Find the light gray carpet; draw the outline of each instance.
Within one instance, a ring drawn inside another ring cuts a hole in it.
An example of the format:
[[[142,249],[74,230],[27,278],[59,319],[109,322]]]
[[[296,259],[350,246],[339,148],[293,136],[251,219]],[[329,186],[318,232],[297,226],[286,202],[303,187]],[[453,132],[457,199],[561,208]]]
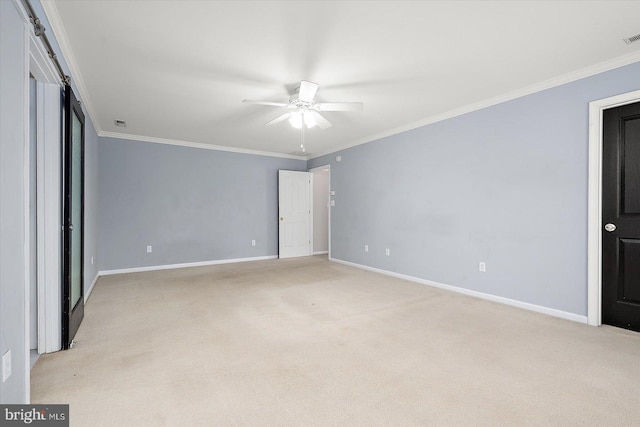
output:
[[[70,403],[71,426],[286,426],[563,425],[618,426],[640,424],[640,334],[606,326],[596,328],[327,262],[326,257],[308,257],[101,277],[89,301],[74,350],[41,356],[32,372],[32,399],[34,403]]]

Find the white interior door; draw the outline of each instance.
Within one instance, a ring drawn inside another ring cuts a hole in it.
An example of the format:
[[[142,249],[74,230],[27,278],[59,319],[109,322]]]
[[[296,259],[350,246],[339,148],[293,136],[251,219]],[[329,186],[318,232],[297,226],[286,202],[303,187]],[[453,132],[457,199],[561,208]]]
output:
[[[279,258],[286,258],[312,255],[312,185],[313,173],[279,170]]]

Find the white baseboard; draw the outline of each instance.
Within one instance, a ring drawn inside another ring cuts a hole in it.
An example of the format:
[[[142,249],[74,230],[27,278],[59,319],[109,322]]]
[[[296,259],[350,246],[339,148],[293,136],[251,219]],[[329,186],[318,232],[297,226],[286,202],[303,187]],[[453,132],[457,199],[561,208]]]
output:
[[[378,273],[393,277],[402,279],[446,290],[478,298],[516,307],[556,317],[581,323],[587,324],[587,316],[580,315],[573,313],[533,304],[498,296],[449,285],[389,271],[334,258],[329,258],[330,261],[361,269]]]
[[[198,262],[165,265],[161,265],[142,267],[131,268],[99,271],[97,275],[101,276],[130,273],[139,272],[143,272],[160,270],[184,268],[204,266],[233,263],[246,262],[265,260],[274,259],[278,258],[277,254],[272,256],[267,256],[246,258],[228,259],[217,260]]]
[[[328,251],[317,251],[312,253],[314,254],[312,255],[319,255],[328,254]]]
[[[96,275],[89,288],[85,293],[84,300],[85,305],[89,299],[90,296],[92,291],[100,276],[100,272],[99,271]]]

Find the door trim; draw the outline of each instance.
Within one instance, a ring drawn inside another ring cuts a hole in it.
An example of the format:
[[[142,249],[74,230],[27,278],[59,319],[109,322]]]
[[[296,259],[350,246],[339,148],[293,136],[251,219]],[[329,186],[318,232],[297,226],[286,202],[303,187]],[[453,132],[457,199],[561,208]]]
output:
[[[601,240],[602,218],[602,182],[603,126],[602,122],[604,110],[640,101],[640,90],[590,102],[589,107],[589,157],[588,188],[588,245],[587,284],[588,288],[587,303],[587,317],[589,325],[598,326],[602,324],[601,308],[602,280],[601,274],[602,270],[602,244]]]
[[[38,220],[38,348],[39,354],[55,352],[61,350],[61,289],[60,285],[61,271],[61,197],[61,140],[61,89],[57,84],[38,83],[38,171],[37,175],[38,187]]]
[[[55,172],[59,172],[60,118],[60,80],[45,47],[40,39],[35,34],[27,12],[18,0],[11,1],[24,20],[24,64],[25,74],[23,79],[24,115],[26,119],[24,123],[24,185],[23,189],[25,216],[29,216],[29,184],[32,179],[36,178],[37,206],[37,222],[36,259],[32,259],[30,250],[31,232],[29,225],[25,223],[24,237],[25,281],[25,330],[25,357],[23,362],[25,381],[25,404],[30,401],[31,388],[30,384],[31,362],[30,349],[31,322],[30,311],[31,289],[29,285],[31,274],[31,265],[36,263],[37,294],[38,354],[60,350],[59,267],[59,199],[60,195],[59,178]],[[32,74],[37,82],[37,138],[35,155],[37,159],[37,170],[36,177],[31,176],[29,164],[31,153],[29,149],[30,132],[29,117],[30,100],[29,89],[29,74]]]

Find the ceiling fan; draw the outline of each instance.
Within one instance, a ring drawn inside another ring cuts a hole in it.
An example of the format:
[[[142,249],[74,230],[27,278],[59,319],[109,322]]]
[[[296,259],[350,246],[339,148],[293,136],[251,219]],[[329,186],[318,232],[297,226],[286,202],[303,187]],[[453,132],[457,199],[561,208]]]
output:
[[[266,125],[272,125],[283,121],[289,119],[290,124],[294,127],[300,129],[304,127],[311,128],[317,125],[322,129],[327,129],[333,125],[324,117],[318,112],[355,111],[361,111],[363,108],[363,102],[334,102],[320,103],[315,101],[315,96],[318,90],[318,84],[302,80],[294,95],[291,96],[288,103],[252,100],[244,99],[244,103],[264,105],[285,108],[289,111],[266,123]]]

